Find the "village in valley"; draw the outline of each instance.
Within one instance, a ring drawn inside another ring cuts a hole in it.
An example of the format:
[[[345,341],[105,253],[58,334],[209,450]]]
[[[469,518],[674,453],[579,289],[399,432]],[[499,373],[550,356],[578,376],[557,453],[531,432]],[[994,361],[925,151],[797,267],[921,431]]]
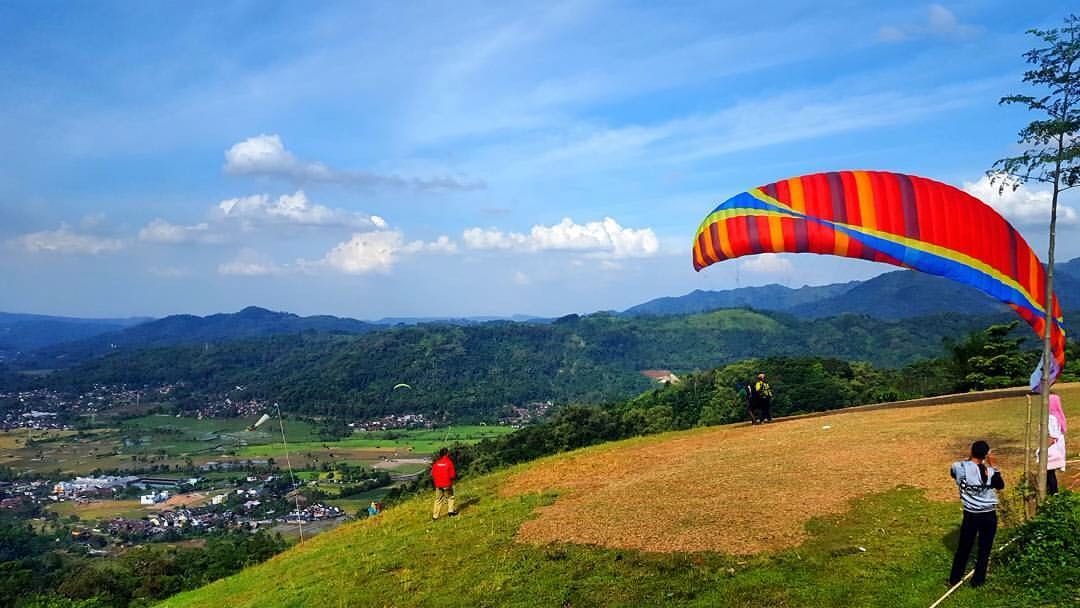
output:
[[[105,555],[133,544],[195,540],[230,531],[267,531],[290,538],[313,535],[347,520],[377,514],[385,497],[399,486],[414,481],[427,466],[435,444],[441,440],[469,442],[502,434],[546,412],[551,402],[508,408],[504,424],[439,428],[423,413],[402,413],[346,422],[281,416],[277,403],[244,395],[241,385],[226,394],[200,396],[182,384],[147,387],[94,385],[90,390],[70,393],[49,389],[0,393],[0,509],[39,521],[41,529],[63,534],[65,543],[89,555]]]

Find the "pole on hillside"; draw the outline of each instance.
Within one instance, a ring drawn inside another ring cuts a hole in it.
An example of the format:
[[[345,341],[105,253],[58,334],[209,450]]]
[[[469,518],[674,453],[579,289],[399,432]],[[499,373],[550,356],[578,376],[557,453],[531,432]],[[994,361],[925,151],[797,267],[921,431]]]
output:
[[[1027,406],[1025,430],[1024,455],[1023,499],[1024,513],[1024,519],[1027,520],[1032,515],[1031,510],[1031,477],[1030,473],[1031,453],[1031,425],[1032,403],[1031,394],[1026,395]]]
[[[1062,160],[1062,145],[1059,136],[1059,151],[1055,169],[1054,187],[1052,194],[1051,217],[1049,231],[1048,255],[1046,275],[1045,314],[1043,338],[1041,401],[1039,432],[1039,464],[1037,492],[1037,498],[1039,506],[1046,499],[1047,487],[1047,469],[1046,464],[1048,444],[1049,401],[1050,391],[1050,375],[1052,359],[1052,329],[1055,325],[1053,281],[1054,275],[1057,208],[1060,185],[1060,175]]]
[[[279,404],[275,404],[277,411],[279,422],[279,426],[282,438],[283,446],[285,452],[287,465],[289,471],[291,484],[296,487],[296,483],[290,456],[288,449],[284,426]],[[304,539],[302,525],[302,514],[300,508],[299,495],[298,488],[294,487],[294,492],[297,492],[295,499],[300,544],[304,544]]]

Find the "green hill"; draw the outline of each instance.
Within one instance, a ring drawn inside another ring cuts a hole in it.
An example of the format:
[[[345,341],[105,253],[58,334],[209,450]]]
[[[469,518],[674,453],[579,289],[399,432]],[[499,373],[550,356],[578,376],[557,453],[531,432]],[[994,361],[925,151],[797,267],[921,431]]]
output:
[[[184,382],[207,392],[225,391],[242,384],[254,395],[278,401],[291,412],[370,416],[402,411],[439,412],[459,417],[490,417],[507,405],[550,400],[558,402],[608,402],[636,395],[650,386],[640,370],[658,368],[685,371],[710,368],[751,357],[813,355],[892,366],[941,355],[943,339],[983,328],[989,319],[959,315],[883,322],[860,315],[805,321],[783,314],[734,309],[687,316],[629,318],[608,314],[564,317],[549,324],[495,322],[468,326],[430,325],[403,327],[357,335],[303,333],[224,342],[118,352],[48,376],[38,381],[60,389],[82,389],[96,383],[137,385]],[[392,388],[398,381],[410,384],[415,390],[395,393]]]
[[[839,413],[823,417],[791,420],[764,427],[727,426],[633,439],[559,455],[458,484],[459,517],[431,522],[429,496],[409,500],[373,519],[343,526],[238,574],[163,602],[165,607],[422,606],[841,606],[927,606],[941,595],[960,515],[946,470],[976,434],[991,439],[1008,482],[1017,479],[1022,456],[1023,398],[975,403]],[[986,588],[959,590],[949,601],[949,607],[1037,605],[1027,588],[995,570]],[[1080,416],[1080,388],[1062,387],[1069,415]],[[1018,521],[1016,505],[1006,500],[1000,513],[1006,526]]]

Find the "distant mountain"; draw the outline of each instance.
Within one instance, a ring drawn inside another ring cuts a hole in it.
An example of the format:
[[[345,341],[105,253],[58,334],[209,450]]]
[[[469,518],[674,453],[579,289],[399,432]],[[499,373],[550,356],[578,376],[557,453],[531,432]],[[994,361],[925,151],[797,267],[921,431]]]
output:
[[[357,334],[379,329],[385,326],[347,318],[328,316],[303,317],[290,313],[276,312],[252,306],[235,313],[222,313],[202,317],[191,315],[174,315],[115,331],[110,331],[72,342],[51,345],[33,352],[22,360],[24,364],[47,367],[64,366],[116,351],[207,342],[216,342],[313,331],[326,333]]]
[[[857,314],[890,320],[947,313],[984,315],[1007,311],[1007,307],[972,287],[943,278],[905,269],[883,274],[868,280],[820,286],[806,286],[796,289],[774,284],[761,287],[749,287],[720,291],[694,291],[683,296],[659,298],[627,309],[623,314],[631,316],[652,315],[681,315],[720,309],[741,307],[761,310],[785,312],[804,319],[828,317],[844,314]],[[1055,265],[1055,290],[1065,312],[1080,311],[1080,257],[1065,263]]]
[[[1080,258],[1075,258],[1067,262],[1054,264],[1056,272],[1064,272],[1072,277],[1080,279]]]
[[[812,355],[893,367],[942,354],[944,338],[955,338],[1012,315],[939,315],[935,317],[887,321],[856,315],[802,321],[788,314],[737,309],[687,315],[629,317],[609,314],[569,315],[548,323],[489,322],[466,325],[430,324],[394,327],[352,336],[311,332],[143,349],[123,349],[44,376],[20,379],[67,390],[79,390],[94,384],[158,384],[186,381],[195,390],[213,394],[243,384],[250,395],[279,401],[291,411],[357,417],[378,416],[396,412],[451,413],[457,417],[490,417],[507,405],[540,401],[604,403],[638,394],[650,385],[640,370],[669,368],[678,374],[754,357]],[[398,381],[410,384],[415,390],[396,394],[393,388]]]
[[[516,315],[498,316],[443,317],[385,317],[371,322],[377,325],[391,326],[402,325],[414,325],[434,323],[452,325],[467,325],[499,321],[528,322],[547,322],[551,319],[529,315],[514,314]]]
[[[652,315],[674,315],[691,314],[726,308],[751,308],[759,310],[786,311],[794,307],[808,304],[843,295],[861,283],[857,281],[842,283],[821,286],[806,286],[796,289],[774,284],[757,287],[745,287],[732,290],[716,291],[696,290],[683,296],[658,298],[627,309],[623,314],[631,316]]]
[[[101,319],[64,317],[0,312],[0,358],[13,356],[17,353],[34,350],[55,344],[85,339],[105,333],[117,331],[149,321],[149,318],[135,318]]]
[[[819,318],[845,314],[864,314],[875,318],[893,320],[953,312],[957,313],[982,315],[1009,311],[1008,307],[974,288],[951,280],[914,271],[901,270],[880,275],[859,284],[844,294],[789,308],[786,312],[801,318]]]

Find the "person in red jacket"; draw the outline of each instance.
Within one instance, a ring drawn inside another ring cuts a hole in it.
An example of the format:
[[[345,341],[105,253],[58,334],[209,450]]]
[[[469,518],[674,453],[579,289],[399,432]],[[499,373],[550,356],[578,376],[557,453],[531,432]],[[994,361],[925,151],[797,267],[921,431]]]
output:
[[[433,508],[432,519],[437,520],[440,515],[443,503],[447,504],[447,514],[450,518],[456,515],[454,498],[453,483],[456,475],[453,463],[449,457],[447,448],[442,448],[439,453],[439,457],[432,463],[431,474],[435,490],[435,499]]]

